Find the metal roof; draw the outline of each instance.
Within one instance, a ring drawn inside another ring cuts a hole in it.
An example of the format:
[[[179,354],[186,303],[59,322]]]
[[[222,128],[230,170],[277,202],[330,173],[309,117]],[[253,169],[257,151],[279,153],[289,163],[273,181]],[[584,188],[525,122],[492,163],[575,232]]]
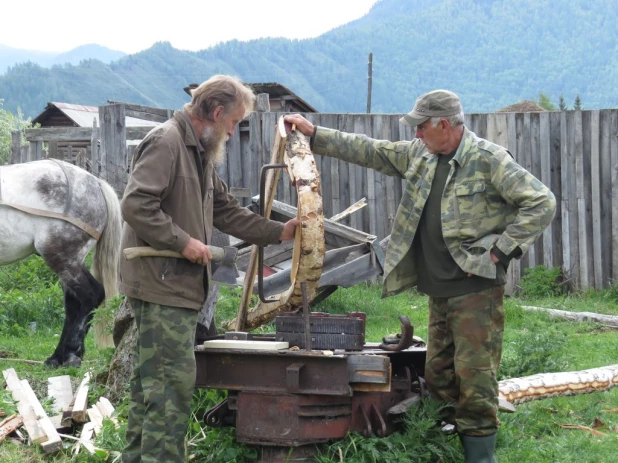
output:
[[[96,106],[89,106],[57,102],[49,102],[45,110],[33,120],[33,123],[41,122],[55,109],[59,110],[75,123],[79,127],[93,127],[95,120],[97,127],[100,127],[99,120],[99,108]],[[158,125],[159,123],[147,120],[127,116],[125,122],[127,127],[154,126]]]

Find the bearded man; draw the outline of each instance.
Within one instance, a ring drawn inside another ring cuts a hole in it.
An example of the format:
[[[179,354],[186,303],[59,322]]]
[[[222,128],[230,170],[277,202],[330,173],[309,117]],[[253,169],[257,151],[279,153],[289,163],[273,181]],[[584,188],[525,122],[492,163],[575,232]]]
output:
[[[130,176],[121,204],[124,221],[122,248],[142,246],[179,251],[185,259],[150,257],[120,262],[120,291],[128,297],[135,314],[138,336],[134,359],[126,445],[122,457],[122,462],[183,462],[185,458],[185,438],[196,374],[194,343],[198,313],[207,297],[210,255],[207,245],[211,240],[213,227],[253,244],[266,245],[294,238],[298,219],[293,219],[284,224],[266,219],[242,207],[216,173],[215,167],[225,161],[225,143],[240,121],[254,108],[255,96],[251,90],[234,77],[215,75],[193,90],[191,102],[169,120],[153,129],[139,145],[132,161]]]

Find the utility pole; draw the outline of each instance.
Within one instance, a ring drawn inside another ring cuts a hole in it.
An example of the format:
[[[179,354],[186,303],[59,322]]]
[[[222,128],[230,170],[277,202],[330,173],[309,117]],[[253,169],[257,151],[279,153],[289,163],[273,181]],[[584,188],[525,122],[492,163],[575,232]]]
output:
[[[372,89],[372,54],[370,51],[369,55],[368,68],[368,81],[367,102],[367,113],[371,113],[371,109]]]

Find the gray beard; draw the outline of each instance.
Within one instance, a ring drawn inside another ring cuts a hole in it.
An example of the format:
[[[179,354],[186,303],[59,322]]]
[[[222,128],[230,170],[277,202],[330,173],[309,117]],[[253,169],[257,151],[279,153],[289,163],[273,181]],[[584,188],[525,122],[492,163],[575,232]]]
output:
[[[204,129],[201,136],[200,141],[205,151],[206,159],[212,161],[215,167],[218,167],[224,164],[226,160],[226,145],[227,137],[225,133],[217,134],[213,126],[209,126]]]

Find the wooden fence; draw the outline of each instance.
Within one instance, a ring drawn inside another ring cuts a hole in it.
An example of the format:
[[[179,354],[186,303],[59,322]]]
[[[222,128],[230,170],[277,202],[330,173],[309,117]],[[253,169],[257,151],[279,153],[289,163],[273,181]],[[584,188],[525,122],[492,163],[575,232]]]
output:
[[[548,267],[561,267],[576,288],[607,288],[618,276],[618,110],[474,114],[466,115],[466,125],[478,135],[508,148],[518,162],[550,188],[557,198],[558,208],[555,220],[525,256],[511,265],[509,278],[511,286],[517,284],[525,268],[542,264]],[[19,154],[20,146],[13,146],[13,163],[43,157],[42,143],[54,140],[90,140],[92,146],[86,156],[86,167],[116,187],[120,194],[126,185],[127,169],[134,146],[145,136],[149,128],[126,128],[124,122],[127,115],[138,117],[146,109],[134,105],[114,104],[100,107],[101,128],[28,129],[26,136],[30,144],[26,158]],[[402,192],[401,180],[331,158],[315,156],[321,177],[325,217],[331,217],[365,196],[369,205],[344,220],[345,224],[383,238],[389,234]],[[230,187],[249,188],[254,196],[259,194],[259,177],[261,166],[269,162],[279,112],[256,112],[243,122],[228,143],[227,163],[217,170]],[[311,113],[304,115],[317,125],[394,141],[413,139],[412,129],[399,123],[400,115],[336,114]],[[277,200],[296,205],[296,193],[284,174],[277,185]],[[167,116],[162,113],[159,117],[164,121]]]

